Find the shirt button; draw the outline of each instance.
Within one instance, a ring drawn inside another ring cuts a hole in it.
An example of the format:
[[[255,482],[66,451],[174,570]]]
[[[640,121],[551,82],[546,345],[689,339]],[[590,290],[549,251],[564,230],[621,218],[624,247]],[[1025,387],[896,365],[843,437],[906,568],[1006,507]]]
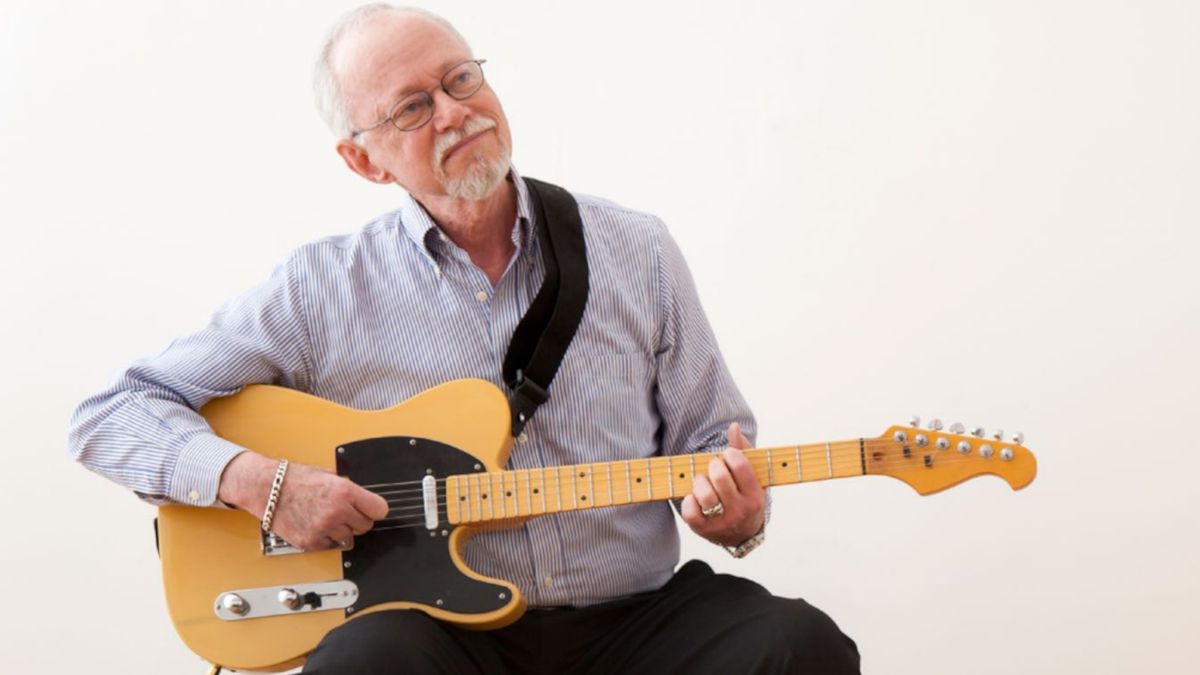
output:
[[[486,302],[488,298],[488,294],[484,291],[480,291],[476,293],[476,297],[479,302]]]
[[[528,436],[526,432],[522,431],[518,437],[518,442],[523,444],[528,441]]]
[[[200,500],[200,493],[194,489],[189,492],[189,497],[191,501],[196,502]]]
[[[552,587],[553,585],[553,577],[549,575],[548,575],[544,578],[543,582],[546,587]]]

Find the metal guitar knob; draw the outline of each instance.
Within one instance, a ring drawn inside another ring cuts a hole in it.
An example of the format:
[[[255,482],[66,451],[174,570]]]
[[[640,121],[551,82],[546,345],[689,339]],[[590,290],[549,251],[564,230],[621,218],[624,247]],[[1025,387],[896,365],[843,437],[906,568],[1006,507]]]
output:
[[[280,603],[284,606],[292,610],[300,609],[303,605],[303,597],[293,589],[289,588],[285,588],[280,590],[277,597]]]
[[[221,597],[221,607],[227,611],[236,615],[245,615],[250,609],[249,603],[239,595],[235,593],[227,593]]]

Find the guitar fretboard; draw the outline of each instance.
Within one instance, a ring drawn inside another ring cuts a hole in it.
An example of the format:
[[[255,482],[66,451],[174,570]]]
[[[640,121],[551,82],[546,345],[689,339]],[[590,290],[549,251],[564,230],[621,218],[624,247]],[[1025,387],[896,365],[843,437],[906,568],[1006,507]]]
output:
[[[691,494],[694,475],[707,475],[709,462],[716,456],[708,453],[683,455],[447,476],[445,490],[448,520],[453,524],[486,522],[586,509],[681,498]],[[745,450],[760,485],[771,486],[863,475],[867,473],[866,440],[857,439],[850,441]]]

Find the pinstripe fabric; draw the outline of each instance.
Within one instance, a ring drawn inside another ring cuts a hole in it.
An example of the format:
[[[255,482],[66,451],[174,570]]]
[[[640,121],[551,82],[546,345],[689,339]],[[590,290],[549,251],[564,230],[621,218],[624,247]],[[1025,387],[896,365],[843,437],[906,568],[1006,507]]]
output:
[[[77,408],[70,427],[70,452],[88,468],[134,490],[147,501],[212,505],[223,466],[242,449],[214,436],[194,411],[214,397],[230,395],[248,383],[272,383],[297,388],[353,408],[384,408],[451,378],[478,377],[502,386],[501,364],[512,332],[540,286],[544,274],[536,235],[531,233],[525,185],[518,179],[519,201],[513,236],[518,250],[496,288],[411,198],[354,234],[328,238],[300,247],[284,260],[266,282],[222,307],[203,331],[175,341],[158,355],[137,361]],[[753,439],[754,420],[725,367],[681,254],[659,219],[595,198],[577,195],[588,249],[591,288],[585,315],[551,389],[551,395],[514,446],[510,469],[721,449],[729,422],[738,420]],[[678,561],[678,538],[670,505],[660,502],[538,517],[516,530],[479,534],[467,548],[467,562],[482,573],[514,580],[532,605],[585,605],[662,586]]]

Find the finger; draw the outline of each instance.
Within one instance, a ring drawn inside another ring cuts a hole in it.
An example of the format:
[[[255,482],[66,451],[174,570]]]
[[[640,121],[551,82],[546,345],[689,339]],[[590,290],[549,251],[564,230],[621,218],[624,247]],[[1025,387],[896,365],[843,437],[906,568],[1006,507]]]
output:
[[[352,498],[354,507],[361,513],[368,518],[372,520],[379,520],[387,517],[389,510],[389,506],[386,499],[379,495],[355,485],[355,489]]]
[[[735,422],[731,424],[727,433],[728,443],[729,446],[745,450],[752,447],[750,441],[742,434],[739,422]]]
[[[347,542],[352,538],[354,534],[350,528],[344,525],[341,525],[323,533],[325,537],[333,541],[337,546],[341,546],[341,542]]]
[[[741,450],[734,448],[727,448],[722,454],[726,466],[731,473],[739,491],[745,494],[753,494],[761,490],[758,480],[749,461]]]
[[[361,535],[373,528],[374,521],[354,508],[349,508],[345,517],[346,524],[354,535]]]
[[[697,529],[702,527],[707,519],[702,516],[701,509],[694,495],[688,495],[682,500],[681,507],[681,515],[686,524],[693,529]]]
[[[700,475],[694,477],[692,494],[702,512],[707,509],[715,507],[719,502],[719,496],[707,477]]]
[[[722,457],[717,456],[710,461],[708,469],[708,477],[717,493],[719,500],[723,502],[733,502],[738,496],[739,489],[734,478]]]

